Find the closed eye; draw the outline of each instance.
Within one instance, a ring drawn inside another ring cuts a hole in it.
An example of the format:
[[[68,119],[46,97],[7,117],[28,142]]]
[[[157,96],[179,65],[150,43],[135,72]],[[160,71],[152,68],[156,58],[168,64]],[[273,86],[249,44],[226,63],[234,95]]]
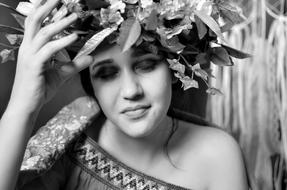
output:
[[[106,81],[111,80],[117,77],[118,73],[119,73],[119,69],[115,66],[102,66],[96,71],[95,72],[92,76],[93,76],[93,78],[102,80]]]
[[[158,63],[158,61],[154,60],[150,60],[150,59],[148,60],[144,60],[140,62],[136,63],[135,62],[134,68],[135,72],[149,72],[153,71],[156,67]]]

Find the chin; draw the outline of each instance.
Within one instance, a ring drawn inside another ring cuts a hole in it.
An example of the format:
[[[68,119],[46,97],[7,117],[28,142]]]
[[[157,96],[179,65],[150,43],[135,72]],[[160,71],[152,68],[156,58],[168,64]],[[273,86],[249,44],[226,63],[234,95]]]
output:
[[[144,120],[140,120],[142,121],[127,121],[123,122],[120,128],[125,134],[133,138],[143,138],[148,136],[154,132],[157,127],[154,122],[148,122]]]

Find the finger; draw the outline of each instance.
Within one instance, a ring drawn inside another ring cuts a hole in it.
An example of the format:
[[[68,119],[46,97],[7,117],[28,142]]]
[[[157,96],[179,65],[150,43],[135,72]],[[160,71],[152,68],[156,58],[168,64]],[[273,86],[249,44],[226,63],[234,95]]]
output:
[[[60,67],[60,73],[64,78],[68,78],[74,74],[77,73],[86,68],[93,63],[94,59],[93,60],[93,56],[85,55],[87,56],[82,56],[76,59],[71,62],[63,64]]]
[[[43,22],[43,21],[57,5],[59,2],[59,0],[47,0],[46,3],[40,6],[32,13],[25,19],[25,31],[26,35],[25,37],[32,40],[35,35],[40,29]]]
[[[30,1],[34,6],[36,8],[40,7],[40,6],[45,4],[47,1],[48,0],[30,0]]]
[[[41,47],[49,41],[51,40],[51,38],[62,31],[67,27],[73,23],[77,19],[77,15],[78,14],[74,13],[57,22],[52,24],[50,24],[41,29],[35,37],[34,36],[33,42],[33,46],[35,49],[36,50],[40,49]]]
[[[57,40],[51,41],[46,44],[38,51],[37,56],[40,60],[38,61],[45,62],[54,54],[75,42],[78,37],[77,34],[74,33]]]

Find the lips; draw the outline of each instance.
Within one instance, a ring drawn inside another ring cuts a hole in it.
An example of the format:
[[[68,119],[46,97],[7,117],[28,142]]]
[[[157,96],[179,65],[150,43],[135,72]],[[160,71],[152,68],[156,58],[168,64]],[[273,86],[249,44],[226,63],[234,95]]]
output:
[[[149,105],[136,105],[138,106],[129,107],[125,108],[121,113],[128,117],[128,118],[133,119],[138,119],[143,117],[148,111],[151,106]]]

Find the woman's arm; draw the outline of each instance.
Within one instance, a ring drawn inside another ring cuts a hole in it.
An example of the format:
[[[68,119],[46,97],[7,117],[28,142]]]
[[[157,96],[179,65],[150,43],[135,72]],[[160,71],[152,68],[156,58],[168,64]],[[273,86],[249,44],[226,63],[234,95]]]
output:
[[[77,34],[72,34],[57,40],[52,40],[53,36],[61,31],[74,22],[78,18],[74,13],[58,21],[41,28],[44,19],[58,4],[59,0],[48,0],[43,4],[39,1],[34,10],[25,20],[25,31],[24,38],[19,50],[16,73],[9,103],[1,119],[0,124],[0,189],[10,190],[14,189],[24,152],[29,138],[32,132],[36,118],[43,104],[50,100],[54,95],[59,87],[71,76],[86,67],[93,62],[90,56],[81,57],[69,63],[61,63],[62,67],[58,68],[53,68],[49,62],[51,56],[72,43],[77,39]]]

